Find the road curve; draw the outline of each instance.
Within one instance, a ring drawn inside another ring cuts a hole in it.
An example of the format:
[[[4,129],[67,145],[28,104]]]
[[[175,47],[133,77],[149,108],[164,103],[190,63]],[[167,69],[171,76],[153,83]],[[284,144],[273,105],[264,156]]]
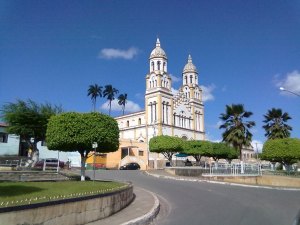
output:
[[[160,218],[159,225],[220,225],[257,225],[261,224],[276,225],[292,225],[300,209],[300,191],[277,190],[235,186],[207,183],[175,180],[159,178],[145,175],[142,171],[138,171],[100,170],[96,172],[96,179],[127,181],[131,181],[136,186],[144,188],[155,193],[166,201],[170,208],[167,218]]]

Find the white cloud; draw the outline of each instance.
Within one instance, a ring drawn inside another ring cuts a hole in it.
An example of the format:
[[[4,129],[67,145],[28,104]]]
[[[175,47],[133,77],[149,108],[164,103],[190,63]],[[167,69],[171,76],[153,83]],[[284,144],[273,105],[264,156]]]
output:
[[[209,101],[210,100],[214,100],[214,97],[212,93],[215,88],[215,86],[216,85],[212,84],[208,86],[200,85],[202,86],[200,86],[203,92],[201,93],[203,93],[202,98],[203,102]]]
[[[284,79],[280,80],[279,79],[277,74],[275,77],[275,82],[277,87],[283,87],[287,90],[291,91],[295,93],[300,94],[300,72],[296,70],[292,71],[294,72],[288,73],[287,73]],[[281,94],[286,95],[292,95],[291,93],[284,91],[281,92]]]
[[[129,100],[127,100],[127,102],[125,106],[125,113],[130,113],[135,112],[143,110],[142,109],[139,105]],[[116,99],[112,101],[111,106],[111,111],[122,111],[122,106],[119,105],[117,99]],[[104,103],[99,107],[103,110],[109,110],[109,101],[108,101]]]
[[[171,74],[169,74],[173,82],[179,82],[181,79]]]
[[[179,91],[173,88],[171,88],[171,91],[173,95],[179,94],[178,93]]]
[[[135,55],[136,56],[139,52],[138,48],[132,47],[126,50],[110,48],[105,48],[101,50],[98,57],[100,58],[107,59],[111,59],[120,58],[128,60],[132,59]]]
[[[256,153],[258,151],[260,154],[262,152],[263,144],[261,141],[257,140],[252,140],[251,144],[253,147],[254,152]]]

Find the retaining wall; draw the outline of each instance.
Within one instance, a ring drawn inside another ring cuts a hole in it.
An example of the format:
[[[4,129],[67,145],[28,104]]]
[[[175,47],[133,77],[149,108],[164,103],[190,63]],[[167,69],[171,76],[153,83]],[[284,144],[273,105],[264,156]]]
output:
[[[202,173],[206,173],[210,171],[208,169],[208,171],[202,168],[190,167],[174,167],[170,168],[165,168],[165,171],[169,173],[169,174],[181,176],[197,177],[201,179],[210,180],[222,181],[227,182],[257,185],[270,186],[283,187],[300,188],[300,178],[287,177],[283,176],[273,176],[269,175],[257,176],[206,176],[202,176]]]
[[[0,208],[0,218],[1,224],[10,225],[15,225],[20,224],[24,225],[28,224],[51,225],[57,225],[61,224],[68,225],[81,225],[107,217],[119,211],[131,203],[134,199],[133,186],[129,185],[126,189],[119,190],[111,193],[101,194],[93,196],[88,196],[79,198],[69,199],[52,202],[41,203],[23,206],[4,208]]]

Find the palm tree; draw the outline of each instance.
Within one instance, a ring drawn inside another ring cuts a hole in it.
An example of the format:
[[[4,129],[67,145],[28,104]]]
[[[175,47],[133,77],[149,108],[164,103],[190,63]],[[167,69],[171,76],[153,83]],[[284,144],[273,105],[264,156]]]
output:
[[[122,105],[123,116],[124,114],[125,106],[127,102],[127,94],[126,93],[124,94],[120,94],[118,98],[118,103],[121,107]]]
[[[100,86],[96,84],[92,85],[89,85],[88,92],[88,96],[92,97],[91,98],[94,109],[94,113],[96,110],[96,101],[97,97],[102,97],[102,86]]]
[[[251,144],[252,139],[252,135],[249,130],[251,127],[255,126],[255,122],[253,121],[244,121],[245,118],[249,118],[253,113],[249,111],[245,111],[244,106],[241,104],[234,104],[230,105],[226,105],[226,113],[221,113],[219,118],[225,122],[218,128],[223,129],[225,129],[224,133],[222,134],[223,138],[223,142],[225,142],[233,146],[240,154],[240,160],[242,160],[242,150],[243,146],[250,146]]]
[[[272,109],[268,111],[266,115],[264,115],[265,120],[263,121],[266,125],[262,126],[265,130],[266,131],[265,136],[269,139],[287,138],[290,137],[290,131],[292,131],[292,127],[291,127],[285,123],[291,118],[288,114],[287,112],[283,113],[281,109],[272,108]]]
[[[115,98],[115,93],[116,95],[119,91],[115,88],[112,87],[112,85],[106,85],[104,90],[103,93],[103,97],[107,97],[107,98],[109,101],[109,116],[111,112],[111,103]]]

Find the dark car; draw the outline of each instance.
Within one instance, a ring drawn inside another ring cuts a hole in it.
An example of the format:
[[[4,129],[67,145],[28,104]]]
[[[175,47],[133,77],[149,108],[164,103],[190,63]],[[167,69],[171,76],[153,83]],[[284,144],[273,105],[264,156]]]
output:
[[[140,165],[137,163],[128,163],[120,167],[120,170],[139,170],[140,169]]]

